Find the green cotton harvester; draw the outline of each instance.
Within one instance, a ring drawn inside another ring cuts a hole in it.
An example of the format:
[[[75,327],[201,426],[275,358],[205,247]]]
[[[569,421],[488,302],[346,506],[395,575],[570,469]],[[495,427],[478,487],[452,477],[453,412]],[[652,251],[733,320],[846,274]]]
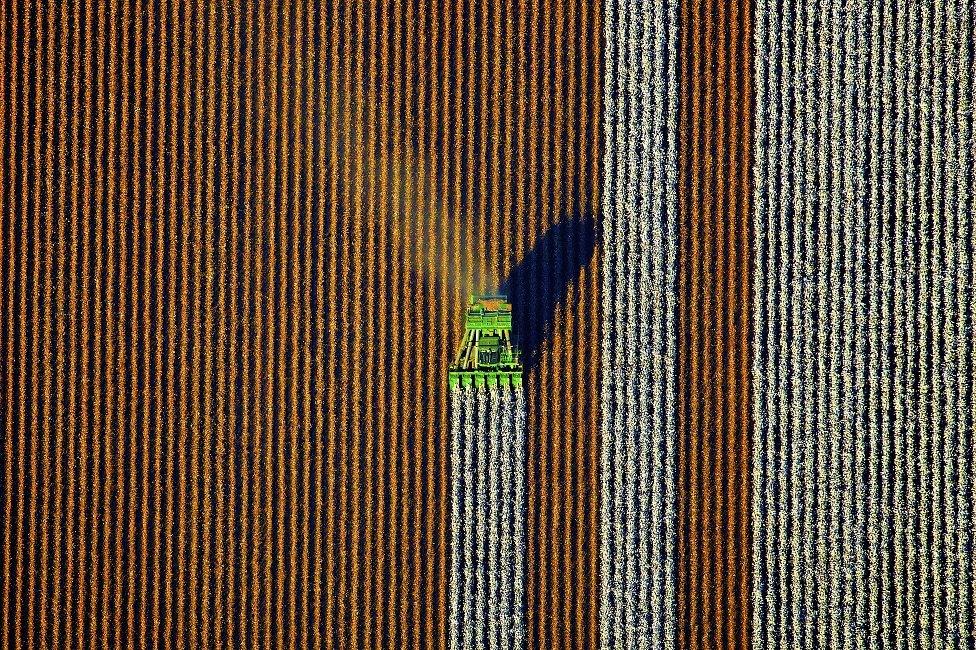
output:
[[[461,387],[509,387],[520,388],[522,384],[522,369],[519,350],[512,336],[512,307],[504,295],[493,294],[471,295],[466,315],[464,338],[453,363],[449,369],[449,385],[452,390]]]

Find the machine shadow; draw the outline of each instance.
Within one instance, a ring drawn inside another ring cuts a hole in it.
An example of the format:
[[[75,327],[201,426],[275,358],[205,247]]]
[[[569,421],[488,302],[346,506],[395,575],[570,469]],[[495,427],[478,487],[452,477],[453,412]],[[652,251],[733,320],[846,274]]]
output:
[[[500,292],[508,297],[513,309],[513,324],[522,353],[522,365],[527,374],[538,365],[542,344],[552,334],[557,306],[565,299],[570,285],[592,258],[596,243],[595,219],[591,213],[582,213],[570,216],[554,224],[539,238],[534,246],[501,284]]]

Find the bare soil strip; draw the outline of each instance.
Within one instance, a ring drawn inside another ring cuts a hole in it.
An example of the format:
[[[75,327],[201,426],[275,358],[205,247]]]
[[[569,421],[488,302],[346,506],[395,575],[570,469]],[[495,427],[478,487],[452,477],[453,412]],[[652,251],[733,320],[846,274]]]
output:
[[[751,1],[730,3],[709,0],[693,0],[682,5],[679,53],[681,82],[679,167],[678,352],[678,555],[677,600],[680,648],[745,648],[749,645],[751,566],[750,472],[751,426],[751,311],[752,93]]]

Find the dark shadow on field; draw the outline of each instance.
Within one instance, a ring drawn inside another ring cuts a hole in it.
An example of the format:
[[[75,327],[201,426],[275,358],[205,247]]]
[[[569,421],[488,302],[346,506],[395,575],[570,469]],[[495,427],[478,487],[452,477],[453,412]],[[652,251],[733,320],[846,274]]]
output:
[[[521,349],[524,370],[529,373],[538,363],[542,344],[552,333],[557,306],[565,299],[570,285],[592,258],[596,243],[595,221],[592,214],[582,213],[564,219],[554,224],[537,240],[535,245],[511,272],[500,286],[500,292],[508,297],[513,307],[513,326]]]

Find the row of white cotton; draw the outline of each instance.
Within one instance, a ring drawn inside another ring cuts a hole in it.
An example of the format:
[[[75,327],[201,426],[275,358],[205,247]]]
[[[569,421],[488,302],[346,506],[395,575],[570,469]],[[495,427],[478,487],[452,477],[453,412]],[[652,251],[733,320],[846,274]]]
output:
[[[521,390],[477,388],[452,390],[451,399],[452,500],[451,505],[451,561],[449,617],[451,650],[465,648],[516,649],[525,648],[525,597],[524,590],[526,549],[525,516],[525,398]]]

